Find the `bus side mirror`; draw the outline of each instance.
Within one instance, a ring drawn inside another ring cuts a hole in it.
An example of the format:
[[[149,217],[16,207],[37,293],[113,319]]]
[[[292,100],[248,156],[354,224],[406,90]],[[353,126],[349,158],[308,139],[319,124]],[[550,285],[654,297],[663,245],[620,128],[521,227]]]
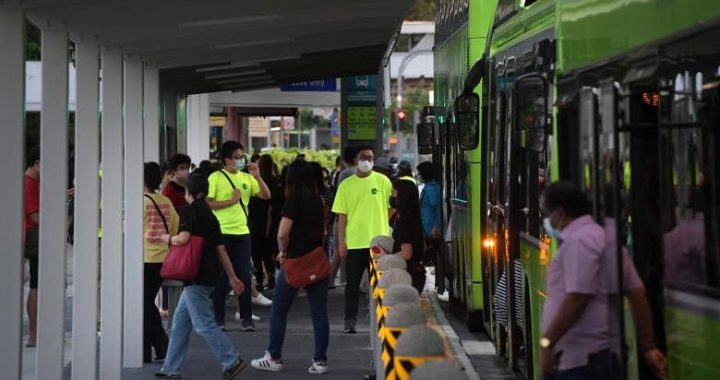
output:
[[[435,143],[434,123],[430,122],[422,122],[417,125],[418,152],[420,154],[432,154]]]
[[[459,145],[462,150],[470,150],[475,149],[479,146],[480,125],[479,121],[480,111],[480,101],[479,96],[474,92],[458,96],[455,101],[455,111],[457,123],[457,129]]]

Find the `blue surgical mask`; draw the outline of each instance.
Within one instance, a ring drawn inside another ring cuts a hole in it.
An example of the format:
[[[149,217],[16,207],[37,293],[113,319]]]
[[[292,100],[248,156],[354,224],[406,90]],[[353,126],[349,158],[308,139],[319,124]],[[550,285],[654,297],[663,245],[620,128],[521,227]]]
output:
[[[235,168],[239,171],[241,171],[245,169],[246,163],[245,158],[235,159]]]

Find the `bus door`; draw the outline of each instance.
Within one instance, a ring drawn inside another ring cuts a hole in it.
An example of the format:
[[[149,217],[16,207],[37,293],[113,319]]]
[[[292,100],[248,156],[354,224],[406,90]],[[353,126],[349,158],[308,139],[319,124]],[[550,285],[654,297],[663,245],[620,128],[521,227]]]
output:
[[[530,283],[525,275],[525,271],[536,273],[544,272],[543,265],[540,261],[541,244],[540,239],[541,226],[540,197],[548,176],[548,157],[549,103],[549,85],[545,76],[537,73],[530,73],[519,77],[514,85],[510,145],[510,175],[507,182],[509,189],[509,204],[506,210],[505,223],[510,226],[509,239],[506,243],[509,248],[512,272],[512,278],[509,284],[511,303],[511,318],[513,325],[511,336],[515,368],[524,374],[529,378],[533,378],[533,355],[532,351],[535,341],[531,327]]]
[[[717,137],[720,124],[720,50],[713,42],[720,37],[720,27],[711,30],[666,46],[661,51],[662,62],[666,62],[659,73],[661,90],[658,106],[659,148],[659,192],[660,212],[655,224],[661,237],[655,275],[662,290],[659,303],[663,304],[664,325],[657,326],[664,334],[669,362],[670,379],[720,378],[720,353],[714,347],[720,339],[720,206],[720,144]]]
[[[491,90],[494,94],[495,108],[492,118],[494,119],[488,145],[488,156],[490,171],[487,208],[488,221],[486,222],[492,243],[493,261],[493,324],[495,344],[499,357],[506,357],[508,353],[507,341],[508,313],[509,304],[507,282],[505,273],[509,257],[506,245],[507,235],[505,212],[508,199],[507,185],[508,179],[508,122],[511,109],[510,92],[508,88],[508,81],[505,70],[505,62],[499,62],[492,66],[491,85]]]

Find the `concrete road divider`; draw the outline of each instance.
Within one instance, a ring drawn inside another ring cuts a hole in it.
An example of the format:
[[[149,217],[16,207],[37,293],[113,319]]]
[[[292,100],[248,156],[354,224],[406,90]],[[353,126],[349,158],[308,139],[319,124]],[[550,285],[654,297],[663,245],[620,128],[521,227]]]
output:
[[[425,325],[426,320],[423,312],[415,299],[415,302],[394,304],[388,311],[384,325],[379,334],[380,335],[382,352],[380,356],[384,366],[385,379],[392,380],[398,379],[396,373],[394,366],[394,355],[398,340],[404,331],[413,326],[418,325]],[[389,290],[388,297],[393,290],[402,285],[396,285]]]
[[[411,374],[410,379],[413,380],[436,380],[440,379],[445,380],[467,380],[468,378],[466,374],[447,360],[435,361],[428,362],[414,369]]]
[[[441,361],[446,359],[445,344],[443,338],[436,330],[425,325],[417,325],[407,329],[398,340],[394,360],[394,368],[398,380],[408,380],[412,371],[428,362],[435,361]]]

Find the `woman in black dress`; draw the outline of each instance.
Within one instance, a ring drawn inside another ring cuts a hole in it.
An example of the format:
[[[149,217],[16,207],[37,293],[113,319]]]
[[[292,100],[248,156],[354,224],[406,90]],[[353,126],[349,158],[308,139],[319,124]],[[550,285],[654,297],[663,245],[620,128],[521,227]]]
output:
[[[390,201],[392,206],[397,212],[398,217],[393,229],[393,236],[394,242],[393,253],[402,256],[407,262],[407,269],[412,278],[412,284],[420,293],[423,290],[426,279],[425,269],[422,263],[422,256],[424,248],[422,224],[419,201],[419,197],[417,188],[415,184],[409,181],[403,180],[396,180],[393,185],[393,193]]]

